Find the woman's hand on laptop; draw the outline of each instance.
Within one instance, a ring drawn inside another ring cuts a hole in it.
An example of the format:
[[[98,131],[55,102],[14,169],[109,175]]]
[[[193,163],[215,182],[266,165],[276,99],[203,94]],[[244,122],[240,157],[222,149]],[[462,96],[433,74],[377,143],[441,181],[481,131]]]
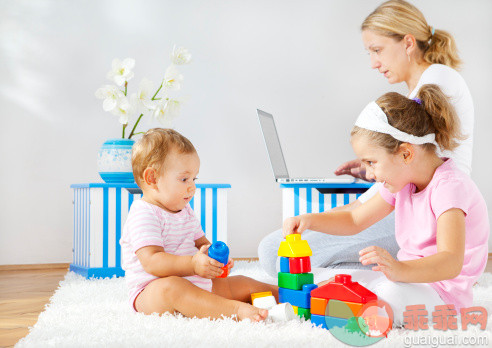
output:
[[[302,215],[298,216],[292,217],[286,219],[283,224],[283,237],[285,238],[287,235],[292,234],[302,234],[308,227],[308,219],[307,215]]]
[[[351,161],[346,162],[341,165],[335,170],[334,174],[338,176],[343,175],[350,175],[354,177],[359,179],[366,180],[367,182],[365,166],[364,165],[359,159],[356,159]]]

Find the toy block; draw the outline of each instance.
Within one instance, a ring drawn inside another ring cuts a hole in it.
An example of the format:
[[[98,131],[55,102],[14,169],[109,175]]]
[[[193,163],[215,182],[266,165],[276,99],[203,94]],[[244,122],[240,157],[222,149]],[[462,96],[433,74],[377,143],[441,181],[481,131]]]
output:
[[[363,304],[377,299],[378,296],[356,282],[352,282],[350,275],[342,274],[335,275],[335,280],[317,289],[313,290],[312,296],[318,298],[324,298],[328,300],[333,299],[341,301],[354,302]]]
[[[278,272],[278,286],[284,288],[295,290],[301,290],[304,285],[309,284],[313,284],[314,277],[312,273],[307,273],[295,274]]]
[[[230,269],[229,268],[228,266],[224,266],[222,267],[221,268],[222,272],[223,271],[221,275],[219,276],[216,277],[218,278],[226,278],[229,274]]]
[[[333,317],[348,319],[355,316],[350,307],[345,302],[332,299],[328,301],[328,306],[327,311],[325,315],[327,315]]]
[[[267,292],[263,292],[253,293],[251,295],[251,301],[253,304],[253,302],[256,298],[272,296],[272,292],[270,291],[265,291]]]
[[[326,315],[328,315],[338,317],[342,317],[338,315],[333,314],[336,312],[331,313],[330,308],[330,302],[335,302],[331,305],[337,307],[337,303],[342,302],[346,308],[348,307],[351,311],[352,315],[350,316],[355,316],[355,317],[359,315],[359,313],[364,305],[365,304],[352,302],[345,301],[341,301],[330,299],[332,300],[328,300],[328,309],[326,313]]]
[[[311,266],[310,257],[296,257],[294,258],[289,258],[289,270],[291,270],[287,273],[299,274],[297,273],[307,273],[311,272]]]
[[[328,329],[329,330],[330,330],[335,327],[338,327],[343,328],[347,325],[348,321],[348,319],[333,317],[329,316],[325,316],[325,322]]]
[[[276,305],[277,305],[277,303],[274,296],[272,295],[268,296],[258,297],[252,300],[252,305],[258,308],[269,309]]]
[[[279,288],[279,303],[287,302],[294,306],[305,308],[310,308],[311,292],[314,289],[318,286],[314,284],[308,284],[304,285],[302,290],[295,290],[283,288]]]
[[[287,257],[301,257],[312,256],[312,251],[309,246],[308,242],[306,240],[302,240],[300,234],[291,234],[286,236],[286,240],[281,242],[278,251],[278,256]]]
[[[223,242],[222,241],[218,241],[216,242],[215,242],[209,247],[208,252],[208,256],[220,262],[225,266],[228,262],[229,254],[229,249],[227,245]]]
[[[284,257],[280,257],[280,272],[285,273],[290,273],[289,260],[289,258]]]
[[[325,320],[325,316],[318,315],[314,314],[311,313],[311,319],[310,317],[311,322],[317,326],[320,326],[325,329],[328,329]]]
[[[311,314],[322,315],[324,316],[326,313],[326,309],[328,300],[314,297],[311,297]]]
[[[300,307],[294,306],[292,306],[296,315],[298,314],[298,308]]]
[[[309,308],[306,308],[298,307],[297,313],[296,313],[299,317],[303,317],[307,320],[310,319],[311,315],[311,312]]]

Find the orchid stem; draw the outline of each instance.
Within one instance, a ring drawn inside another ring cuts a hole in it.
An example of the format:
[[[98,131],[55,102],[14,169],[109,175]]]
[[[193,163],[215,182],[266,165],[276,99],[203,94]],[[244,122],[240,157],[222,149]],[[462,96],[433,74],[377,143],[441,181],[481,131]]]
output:
[[[139,117],[135,123],[134,127],[133,127],[131,132],[128,138],[129,140],[134,135],[134,131],[135,131],[138,124],[143,116],[143,113],[141,113]]]
[[[125,129],[127,126],[127,124],[123,124],[122,131],[122,137],[124,140],[125,136]]]

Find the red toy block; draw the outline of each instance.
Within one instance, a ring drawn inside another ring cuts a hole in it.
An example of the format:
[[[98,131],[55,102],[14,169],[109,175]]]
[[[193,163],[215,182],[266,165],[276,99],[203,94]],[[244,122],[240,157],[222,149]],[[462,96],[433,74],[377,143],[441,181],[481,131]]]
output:
[[[222,267],[221,266],[221,270],[223,270],[223,273],[219,276],[216,277],[219,278],[226,278],[229,274],[229,269],[227,265],[226,265]]]
[[[335,280],[323,286],[313,290],[311,293],[311,297],[322,298],[329,300],[331,299],[343,301],[362,303],[366,303],[373,300],[377,300],[377,295],[372,292],[358,283],[351,280],[351,276],[346,274],[339,274],[335,276]]]
[[[293,258],[293,257],[289,258],[289,272],[293,274],[307,273],[311,272],[311,267],[310,258],[311,257],[308,256],[304,257],[297,257]]]

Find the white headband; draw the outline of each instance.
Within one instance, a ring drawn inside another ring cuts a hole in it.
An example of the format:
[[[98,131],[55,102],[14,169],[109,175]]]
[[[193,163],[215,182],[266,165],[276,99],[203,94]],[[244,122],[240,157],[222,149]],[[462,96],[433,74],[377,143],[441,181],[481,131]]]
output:
[[[370,102],[363,110],[354,124],[358,127],[377,132],[387,134],[400,141],[416,145],[420,145],[428,143],[433,144],[438,148],[440,148],[435,140],[435,134],[431,133],[421,137],[406,133],[390,125],[386,115],[376,102]]]

